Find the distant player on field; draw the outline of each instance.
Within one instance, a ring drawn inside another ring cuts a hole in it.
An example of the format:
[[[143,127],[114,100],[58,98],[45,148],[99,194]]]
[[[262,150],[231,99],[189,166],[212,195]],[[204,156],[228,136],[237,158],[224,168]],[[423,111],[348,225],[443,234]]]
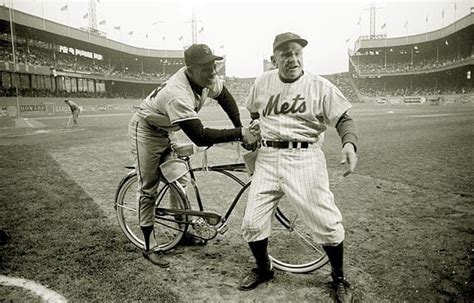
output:
[[[341,214],[334,201],[333,195],[329,188],[329,183],[325,157],[321,148],[324,140],[324,133],[328,126],[336,128],[342,140],[342,163],[348,165],[345,175],[353,172],[357,162],[356,150],[357,136],[354,122],[346,112],[352,107],[338,88],[325,79],[303,70],[303,50],[308,41],[293,33],[281,33],[274,38],[272,60],[277,69],[269,71],[257,78],[248,96],[247,107],[251,114],[252,119],[258,119],[260,128],[261,144],[257,157],[246,209],[242,224],[243,236],[248,243],[258,266],[240,282],[239,289],[248,291],[273,278],[273,271],[267,251],[268,239],[271,234],[271,222],[280,198],[285,194],[298,210],[306,224],[311,228],[315,241],[322,245],[330,261],[337,301],[348,302],[352,297],[350,286],[343,273],[343,249],[344,231]]]
[[[70,100],[67,99],[63,101],[68,105],[69,105],[71,111],[72,117],[69,119],[67,124],[66,127],[69,127],[69,125],[72,118],[73,123],[72,127],[77,127],[78,125],[78,118],[80,111],[81,111],[79,106],[74,102]]]

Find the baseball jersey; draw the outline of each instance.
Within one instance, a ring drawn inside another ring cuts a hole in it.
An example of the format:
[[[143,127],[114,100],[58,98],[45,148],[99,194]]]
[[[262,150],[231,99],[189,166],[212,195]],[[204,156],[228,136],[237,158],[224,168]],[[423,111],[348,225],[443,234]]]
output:
[[[291,83],[285,83],[280,80],[277,69],[266,72],[256,79],[247,99],[247,109],[252,113],[259,113],[260,127],[262,139],[274,141],[296,141],[317,142],[324,143],[324,133],[328,125],[334,127],[343,113],[350,109],[351,105],[337,87],[327,80],[319,76],[306,72],[297,80]]]
[[[140,105],[140,109],[137,114],[151,124],[167,131],[174,131],[179,130],[178,122],[193,119],[198,119],[198,112],[202,107],[208,98],[215,98],[220,95],[223,87],[223,80],[216,76],[216,84],[210,89],[204,88],[202,94],[198,95],[193,91],[185,73],[186,68],[184,67],[179,70],[165,82],[160,86],[151,92]]]
[[[72,101],[69,101],[68,104],[70,108],[71,112],[73,112],[81,109],[79,107],[75,102]]]

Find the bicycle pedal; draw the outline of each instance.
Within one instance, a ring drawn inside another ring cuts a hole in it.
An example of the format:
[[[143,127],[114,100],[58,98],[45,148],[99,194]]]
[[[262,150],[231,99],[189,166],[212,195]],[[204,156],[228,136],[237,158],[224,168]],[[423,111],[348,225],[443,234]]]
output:
[[[225,224],[223,225],[217,229],[217,232],[222,235],[226,233],[228,229],[228,226]]]

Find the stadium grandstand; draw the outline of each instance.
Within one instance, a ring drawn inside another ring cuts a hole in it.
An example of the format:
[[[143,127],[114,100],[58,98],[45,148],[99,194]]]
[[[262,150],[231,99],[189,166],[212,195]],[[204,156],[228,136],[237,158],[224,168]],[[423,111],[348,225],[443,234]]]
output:
[[[130,99],[136,104],[154,88],[184,65],[184,50],[163,50],[140,48],[118,42],[93,32],[68,26],[0,5],[0,78],[1,116],[32,116],[58,114],[67,114],[67,109],[61,101],[66,97],[81,99],[85,111],[119,110],[129,110],[134,107],[130,101],[126,107],[122,101],[119,106],[107,100]],[[412,36],[389,38],[385,36],[362,36],[356,41],[354,49],[348,52],[349,72],[323,76],[336,84],[351,102],[404,103],[421,103],[427,101],[436,104],[455,102],[471,102],[474,98],[472,74],[474,59],[473,34],[474,12],[441,29]],[[241,78],[226,77],[227,85],[239,104],[243,104],[254,78]],[[219,68],[221,76],[225,77],[225,60]],[[264,71],[273,68],[270,61],[264,61]]]
[[[0,10],[0,59],[1,85],[0,96],[15,96],[18,88],[18,95],[22,96],[41,97],[52,96],[61,97],[65,96],[72,97],[141,97],[166,79],[177,70],[184,65],[183,50],[156,50],[132,47],[83,30],[70,27],[11,9],[12,17],[11,23],[9,8],[2,6]]]
[[[362,36],[356,41],[354,50],[349,53],[349,72],[347,77],[338,76],[340,82],[349,82],[348,88],[352,87],[356,94],[356,98],[364,102],[373,101],[380,103],[420,103],[429,101],[434,104],[447,103],[459,101],[465,103],[474,101],[474,91],[472,75],[474,63],[474,48],[473,44],[474,30],[474,14],[471,10],[471,13],[449,25],[437,30],[416,35],[393,38],[386,38],[385,36],[367,37]]]

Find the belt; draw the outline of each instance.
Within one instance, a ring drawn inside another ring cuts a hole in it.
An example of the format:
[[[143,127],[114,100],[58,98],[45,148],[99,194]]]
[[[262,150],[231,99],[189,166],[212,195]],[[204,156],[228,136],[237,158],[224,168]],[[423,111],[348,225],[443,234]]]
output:
[[[311,142],[306,142],[286,141],[274,141],[262,140],[261,142],[263,147],[283,148],[307,148],[313,143]]]

